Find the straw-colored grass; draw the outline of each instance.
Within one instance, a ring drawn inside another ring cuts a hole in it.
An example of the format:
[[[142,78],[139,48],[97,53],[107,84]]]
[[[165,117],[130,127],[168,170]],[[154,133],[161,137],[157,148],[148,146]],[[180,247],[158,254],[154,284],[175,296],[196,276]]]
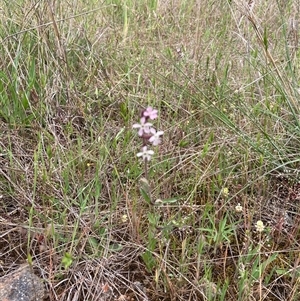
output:
[[[4,1],[0,5],[1,26],[0,61],[0,251],[1,277],[27,261],[44,281],[49,301],[130,300],[268,300],[299,301],[299,207],[300,203],[299,166],[299,4],[297,0],[255,2],[253,7],[242,1],[135,1],[131,0],[83,1]],[[158,128],[164,131],[163,143],[156,148],[148,170],[150,203],[143,198],[141,178],[145,176],[144,165],[136,156],[141,144],[132,125],[139,120],[141,110],[151,105],[159,110]],[[265,227],[262,233],[256,230],[257,221],[262,221]]]

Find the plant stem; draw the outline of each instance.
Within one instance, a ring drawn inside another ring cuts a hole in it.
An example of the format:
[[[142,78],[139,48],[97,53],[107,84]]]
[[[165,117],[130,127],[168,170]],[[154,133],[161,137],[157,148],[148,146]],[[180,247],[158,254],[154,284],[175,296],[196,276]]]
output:
[[[146,160],[148,159],[144,160],[144,167],[145,173],[145,177],[148,181],[148,164],[147,166],[148,160]]]

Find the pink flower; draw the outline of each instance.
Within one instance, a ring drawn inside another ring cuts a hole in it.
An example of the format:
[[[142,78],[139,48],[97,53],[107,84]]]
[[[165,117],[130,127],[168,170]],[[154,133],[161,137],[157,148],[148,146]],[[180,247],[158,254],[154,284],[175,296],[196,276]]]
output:
[[[149,134],[151,129],[152,124],[147,122],[146,123],[146,118],[144,117],[143,116],[140,120],[140,124],[133,124],[132,128],[137,128],[139,129],[138,134],[140,137],[143,136],[144,133]]]
[[[143,112],[143,116],[147,118],[147,117],[151,119],[152,120],[156,119],[158,117],[158,113],[157,115],[158,111],[157,110],[152,108],[153,107],[149,107]]]
[[[149,139],[150,144],[151,143],[155,146],[159,145],[161,143],[161,139],[160,136],[162,136],[164,132],[162,131],[157,131],[157,132],[154,130],[155,131],[151,130],[152,135]]]
[[[147,146],[145,146],[143,147],[141,152],[137,153],[137,157],[142,157],[143,161],[144,160],[150,161],[151,160],[151,156],[155,153],[154,152],[153,150],[149,150],[148,151]]]

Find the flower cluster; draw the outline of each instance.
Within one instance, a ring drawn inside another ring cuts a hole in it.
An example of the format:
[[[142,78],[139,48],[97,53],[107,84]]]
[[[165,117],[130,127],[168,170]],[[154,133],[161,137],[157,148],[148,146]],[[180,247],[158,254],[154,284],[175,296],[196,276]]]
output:
[[[237,212],[239,213],[243,211],[243,208],[239,202],[235,208],[236,212]]]
[[[263,221],[259,220],[258,220],[255,225],[256,231],[261,232],[263,232],[265,228]]]
[[[158,116],[158,112],[157,110],[152,108],[153,107],[148,107],[147,109],[143,110],[141,115],[140,122],[133,125],[133,128],[138,129],[138,134],[139,136],[143,141],[142,151],[137,154],[137,156],[142,158],[142,159],[146,161],[150,161],[152,156],[155,152],[152,150],[148,149],[148,145],[151,144],[155,146],[161,143],[161,136],[162,136],[164,132],[162,131],[158,131],[157,132],[155,128],[153,128],[152,123],[148,120],[153,120],[157,118]]]
[[[229,194],[229,189],[226,187],[224,187],[221,192],[222,192],[222,195],[227,198]]]

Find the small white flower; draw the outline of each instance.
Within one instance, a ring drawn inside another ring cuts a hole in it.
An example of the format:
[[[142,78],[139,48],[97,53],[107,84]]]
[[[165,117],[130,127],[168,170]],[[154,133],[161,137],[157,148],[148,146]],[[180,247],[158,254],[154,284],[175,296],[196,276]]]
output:
[[[229,189],[226,187],[225,186],[222,190],[222,194],[224,197],[228,197],[229,193]]]
[[[144,133],[149,134],[151,130],[152,124],[148,122],[146,122],[146,118],[144,117],[143,116],[140,120],[140,123],[135,124],[134,123],[132,127],[135,128],[139,129],[138,131],[138,135],[141,136],[143,136]]]
[[[122,214],[121,220],[123,223],[127,222],[128,218],[128,217],[125,213],[123,216]]]
[[[236,212],[242,212],[243,210],[243,208],[240,204],[239,202],[235,208]]]
[[[152,135],[149,139],[149,142],[153,144],[155,146],[159,145],[161,143],[161,139],[160,136],[162,136],[164,132],[163,131],[159,131],[155,132],[157,131],[153,129],[151,131]]]
[[[143,116],[145,117],[149,117],[152,120],[156,119],[158,115],[157,116],[158,111],[157,110],[152,108],[153,107],[149,107],[143,112]]]
[[[258,220],[255,225],[256,230],[259,232],[263,232],[265,228],[264,223],[260,220]]]
[[[151,160],[151,156],[154,155],[154,151],[153,150],[149,150],[148,151],[147,146],[145,146],[143,147],[141,152],[137,153],[137,157],[142,157],[143,161],[144,160],[150,161]]]

